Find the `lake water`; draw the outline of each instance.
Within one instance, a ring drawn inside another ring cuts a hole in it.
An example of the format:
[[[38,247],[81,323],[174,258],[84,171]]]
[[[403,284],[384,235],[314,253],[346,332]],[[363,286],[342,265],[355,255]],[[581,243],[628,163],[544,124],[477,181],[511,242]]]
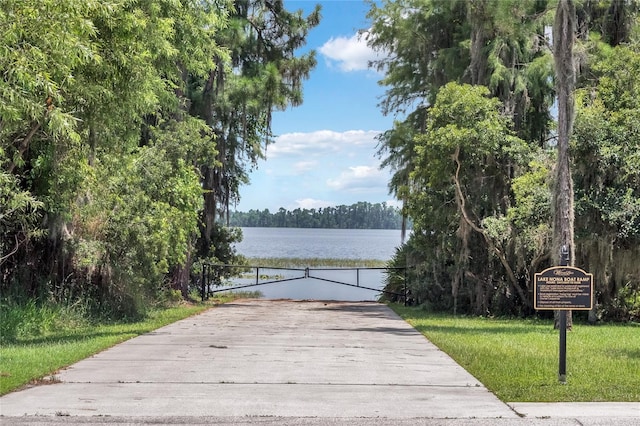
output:
[[[320,259],[325,258],[375,260],[387,261],[391,259],[397,246],[401,245],[401,230],[308,229],[292,228],[242,228],[243,241],[236,245],[237,252],[247,257]],[[300,300],[342,300],[346,301],[377,300],[381,292],[307,278],[277,283],[267,284],[247,289],[260,291],[264,298],[275,299],[284,298]],[[368,270],[342,269],[340,270],[323,270],[311,271],[310,275],[349,284],[380,289],[384,286],[384,270]],[[260,274],[275,275],[286,278],[294,278],[304,276],[304,272],[260,269]]]
[[[251,257],[280,258],[328,258],[390,260],[396,250],[394,249],[401,244],[401,230],[320,229],[294,228],[257,228],[242,228],[243,236],[243,241],[236,245],[238,253]]]

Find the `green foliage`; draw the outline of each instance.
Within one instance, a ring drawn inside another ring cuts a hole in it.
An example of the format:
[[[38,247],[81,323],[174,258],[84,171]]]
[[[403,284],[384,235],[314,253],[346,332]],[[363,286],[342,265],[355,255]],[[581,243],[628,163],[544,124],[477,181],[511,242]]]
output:
[[[4,236],[0,240],[0,265],[9,260],[20,248],[34,239],[41,238],[44,233],[38,226],[38,222],[41,217],[41,210],[43,203],[37,200],[27,191],[20,190],[18,180],[12,175],[0,170],[0,235]],[[0,164],[4,165],[3,152],[0,148]]]
[[[397,270],[389,269],[385,281],[385,290],[394,293],[403,295],[406,284],[407,292],[407,306],[422,306],[433,311],[446,311],[450,309],[452,304],[450,299],[451,287],[441,280],[447,278],[447,270],[442,262],[443,258],[442,252],[432,248],[426,238],[418,238],[412,237],[404,244],[397,248],[388,266],[392,268],[407,268]],[[381,301],[386,302],[395,302],[404,303],[404,297],[391,294],[382,294]],[[432,255],[439,256],[435,261],[429,262],[427,257]]]
[[[198,177],[192,168],[185,165],[183,159],[178,159],[175,165],[171,164],[175,160],[167,157],[166,152],[159,147],[145,147],[129,158],[119,156],[117,166],[119,174],[115,174],[114,168],[108,167],[104,170],[105,175],[98,178],[100,187],[105,182],[110,191],[102,194],[109,196],[99,201],[105,203],[104,210],[111,212],[103,230],[107,244],[105,248],[108,261],[119,273],[143,277],[139,275],[139,269],[145,271],[144,279],[157,283],[168,270],[169,265],[184,263],[188,244],[193,232],[197,226],[197,216],[201,201],[201,193]]]
[[[215,36],[216,42],[227,48],[228,55],[213,56],[219,71],[190,80],[189,95],[194,101],[191,107],[191,112],[205,121],[215,132],[219,149],[216,164],[202,163],[202,185],[205,190],[205,200],[198,254],[203,257],[209,257],[215,231],[215,221],[229,212],[229,206],[240,200],[239,187],[249,181],[249,172],[264,155],[265,147],[274,140],[271,128],[271,117],[274,110],[283,110],[290,106],[298,106],[302,101],[302,81],[307,78],[316,63],[314,51],[298,55],[297,50],[305,44],[308,31],[320,23],[319,6],[308,16],[303,16],[301,11],[291,12],[285,8],[282,0],[267,2],[259,0],[234,2],[235,9],[229,14],[229,25]]]
[[[0,303],[0,343],[4,344],[14,342],[21,339],[39,337],[56,332],[62,329],[71,329],[88,325],[89,321],[86,306],[80,303],[62,305],[58,304],[49,304],[37,305],[34,300],[29,300],[24,303],[20,303],[5,297]]]
[[[473,1],[405,0],[370,2],[371,29],[368,38],[369,46],[386,52],[373,66],[386,73],[380,82],[388,89],[379,105],[384,113],[406,112],[406,118],[381,135],[378,154],[394,173],[388,188],[404,203],[404,211],[414,222],[414,232],[401,257],[409,259],[416,272],[414,287],[415,303],[464,312],[520,314],[531,314],[532,275],[550,264],[551,252],[551,179],[555,157],[546,150],[555,138],[551,114],[554,97],[554,63],[544,28],[554,21],[554,8],[546,1]],[[577,79],[579,104],[572,150],[576,199],[576,264],[595,272],[600,317],[632,318],[608,313],[619,291],[626,295],[618,306],[633,306],[640,273],[638,266],[638,192],[640,187],[638,151],[638,90],[637,3],[578,2],[576,59],[581,72]]]
[[[640,187],[640,149],[638,120],[640,120],[640,107],[612,111],[605,108],[603,103],[596,99],[592,104],[584,106],[579,112],[576,124],[576,164],[579,169],[577,179],[579,205],[576,207],[586,220],[584,225],[589,226],[592,221],[602,221],[600,226],[610,227],[621,239],[640,239],[640,192],[636,189]]]
[[[529,164],[545,144],[551,124],[550,109],[553,99],[553,61],[544,39],[544,26],[550,22],[545,2],[525,1],[485,2],[457,1],[409,1],[383,2],[381,6],[372,2],[369,16],[374,19],[368,44],[389,53],[373,65],[387,73],[380,83],[389,87],[380,106],[386,114],[407,108],[407,118],[382,135],[379,153],[385,166],[394,170],[389,189],[405,204],[404,212],[415,222],[409,250],[421,252],[411,256],[417,274],[416,301],[443,308],[463,309],[479,313],[496,310],[518,313],[530,311],[528,291],[532,268],[544,260],[540,253],[546,245],[548,200],[544,201],[531,217],[526,217],[531,189],[520,188],[521,194],[517,199],[512,188],[513,180],[530,173]],[[537,196],[543,197],[547,189],[543,188]]]
[[[408,213],[415,219],[417,231],[412,238],[422,240],[418,245],[427,251],[421,279],[427,281],[426,288],[432,287],[449,288],[455,304],[461,294],[469,298],[475,312],[492,311],[490,299],[497,290],[513,289],[519,292],[520,304],[527,304],[526,291],[516,279],[514,271],[501,269],[508,266],[506,256],[511,249],[510,242],[513,235],[513,226],[508,217],[509,206],[513,205],[510,174],[514,170],[525,170],[528,151],[526,144],[511,133],[508,119],[499,112],[500,101],[489,97],[489,90],[482,86],[461,85],[450,83],[441,88],[435,103],[430,109],[425,132],[415,137],[415,168],[410,175],[412,183],[408,198]],[[443,291],[427,291],[421,300],[439,306],[448,305],[441,301]],[[481,282],[493,279],[493,289],[484,288]]]
[[[534,160],[529,163],[527,172],[514,178],[512,182],[512,188],[516,202],[514,206],[509,209],[509,218],[519,230],[523,230],[527,228],[528,224],[535,223],[543,223],[550,215],[550,191],[549,187],[550,167],[551,163],[547,157],[542,154],[539,158]]]
[[[584,88],[579,90],[577,115],[574,129],[575,141],[573,148],[575,157],[576,217],[576,233],[579,262],[594,271],[599,315],[603,318],[626,320],[636,318],[639,306],[637,295],[640,290],[640,267],[637,261],[640,251],[640,87],[636,76],[640,69],[640,50],[638,42],[611,47],[596,39],[588,46],[591,60],[588,73],[583,80]]]
[[[521,175],[514,177],[511,187],[515,202],[508,208],[506,218],[511,225],[511,232],[509,237],[514,248],[514,258],[513,262],[515,266],[530,277],[532,273],[540,271],[546,264],[551,243],[552,232],[549,220],[551,216],[551,181],[553,160],[547,152],[540,152],[522,171]]]
[[[461,164],[460,179],[466,179],[466,169],[482,168],[478,173],[483,173],[490,178],[495,178],[491,173],[494,161],[499,161],[508,156],[518,160],[517,155],[523,153],[526,149],[523,142],[509,134],[507,119],[499,113],[499,100],[488,97],[489,91],[483,86],[458,85],[450,82],[439,91],[435,104],[430,109],[426,132],[422,135],[416,136],[416,151],[419,167],[411,176],[415,179],[424,179],[427,186],[436,189],[446,187],[450,184],[452,176],[456,174],[457,165],[452,157],[457,157]],[[490,155],[495,159],[487,159]]]
[[[246,172],[262,156],[261,143],[270,141],[271,110],[301,103],[300,83],[315,63],[313,52],[297,57],[293,52],[304,44],[307,30],[319,22],[318,12],[307,17],[286,11],[281,2],[178,1],[4,1],[0,7],[0,69],[4,70],[0,83],[0,200],[3,209],[0,218],[0,272],[2,293],[31,297],[38,303],[66,303],[70,300],[89,300],[89,310],[105,317],[139,317],[154,299],[175,295],[169,288],[178,289],[188,297],[189,272],[197,251],[206,258],[231,259],[234,255],[231,245],[240,237],[214,223],[227,206],[208,201],[238,198],[238,186],[246,180]],[[217,186],[206,183],[211,170],[225,170]],[[207,238],[197,238],[205,230]]]
[[[14,163],[19,163],[23,154],[21,146],[17,144],[19,138],[32,132],[44,131],[60,137],[77,138],[76,121],[68,109],[58,109],[74,80],[74,72],[80,65],[99,61],[96,45],[93,40],[97,30],[88,16],[104,8],[97,0],[60,2],[53,0],[38,1],[26,0],[6,0],[0,9],[0,25],[3,29],[0,39],[0,67],[3,71],[3,77],[0,81],[0,116],[2,124],[0,128],[0,140],[9,142],[12,149],[6,153]]]
[[[411,112],[414,101],[424,101],[430,104],[434,102],[438,89],[449,81],[454,81],[461,77],[469,63],[469,52],[463,45],[467,38],[466,5],[461,1],[439,0],[430,1],[416,0],[408,0],[396,1],[386,0],[380,3],[371,1],[368,16],[372,21],[371,36],[367,39],[370,46],[376,49],[393,53],[373,62],[374,66],[385,73],[381,83],[389,88],[381,104],[383,113],[394,113],[399,110]]]
[[[266,209],[262,211],[254,210],[247,212],[231,212],[229,225],[243,227],[287,227],[310,228],[347,229],[400,229],[402,222],[402,218],[398,209],[389,206],[385,203],[376,203],[360,202],[349,206],[345,205],[315,209],[297,208],[291,211],[281,208],[275,214]]]

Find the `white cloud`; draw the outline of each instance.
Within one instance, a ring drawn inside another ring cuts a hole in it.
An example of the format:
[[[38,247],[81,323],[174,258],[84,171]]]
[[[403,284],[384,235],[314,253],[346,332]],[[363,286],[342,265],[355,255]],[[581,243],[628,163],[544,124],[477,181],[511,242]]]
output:
[[[305,133],[297,132],[284,134],[277,137],[275,143],[269,146],[268,158],[274,158],[284,156],[291,156],[304,155],[308,157],[319,154],[337,153],[349,148],[358,147],[362,147],[374,149],[378,142],[375,138],[381,131],[371,130],[351,130],[343,132],[337,132],[329,130],[320,130],[315,132]]]
[[[331,201],[320,200],[311,198],[307,198],[303,199],[296,199],[296,205],[292,208],[290,210],[297,208],[305,209],[310,209],[314,208],[315,209],[327,207],[336,205],[336,203]]]
[[[387,175],[378,168],[370,166],[352,166],[347,171],[343,171],[338,178],[332,179],[327,179],[326,184],[333,190],[345,191],[352,193],[361,193],[386,187],[387,179]]]
[[[323,44],[319,49],[320,53],[326,57],[330,64],[337,64],[340,69],[346,72],[368,70],[369,68],[368,62],[379,58],[379,54],[368,46],[366,40],[368,33],[361,35],[355,34],[349,38],[343,37],[332,38]]]
[[[315,161],[300,161],[295,163],[294,162],[293,167],[292,167],[296,175],[297,174],[302,174],[309,171],[313,170],[317,165],[318,163]]]

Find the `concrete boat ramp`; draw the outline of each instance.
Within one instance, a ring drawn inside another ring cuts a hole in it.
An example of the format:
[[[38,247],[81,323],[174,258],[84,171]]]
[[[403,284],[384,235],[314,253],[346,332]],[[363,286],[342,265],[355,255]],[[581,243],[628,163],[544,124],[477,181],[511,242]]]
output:
[[[71,366],[55,375],[55,384],[25,389],[0,397],[0,425],[89,424],[126,424],[389,425],[427,424],[432,425],[640,425],[640,403],[584,404],[509,404],[501,402],[476,379],[384,305],[366,302],[281,301],[251,299],[226,304],[128,341]]]

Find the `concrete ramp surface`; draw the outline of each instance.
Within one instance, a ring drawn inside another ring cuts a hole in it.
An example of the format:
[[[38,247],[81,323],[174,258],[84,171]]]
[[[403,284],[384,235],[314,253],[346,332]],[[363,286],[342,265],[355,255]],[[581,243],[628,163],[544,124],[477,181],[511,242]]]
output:
[[[381,418],[394,419],[425,418],[488,418],[518,419],[517,414],[493,395],[477,380],[384,305],[366,302],[307,302],[252,300],[242,300],[220,306],[128,341],[80,362],[55,375],[59,383],[26,389],[0,398],[0,413],[4,416],[107,416],[132,418],[188,416],[247,417]]]

